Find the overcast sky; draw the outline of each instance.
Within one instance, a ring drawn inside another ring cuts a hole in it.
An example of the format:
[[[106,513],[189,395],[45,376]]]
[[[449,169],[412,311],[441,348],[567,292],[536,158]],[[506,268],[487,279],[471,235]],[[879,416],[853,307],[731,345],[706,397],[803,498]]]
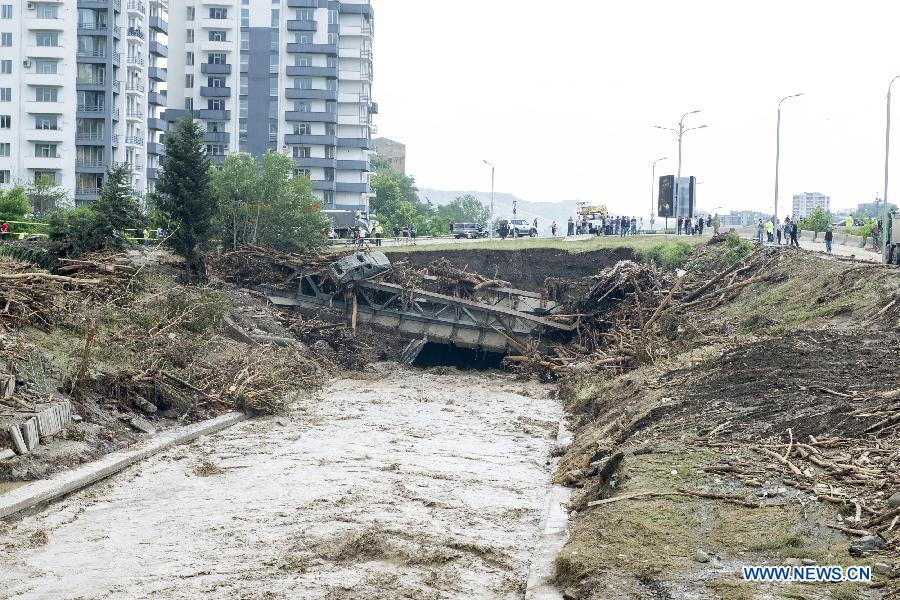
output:
[[[586,200],[607,203],[616,212],[649,214],[652,160],[668,155],[657,174],[675,173],[677,153],[675,135],[652,128],[656,124],[673,127],[685,111],[703,109],[685,123],[709,127],[685,134],[682,174],[697,176],[699,209],[773,209],[776,107],[781,97],[802,91],[806,96],[786,101],[783,108],[780,213],[786,214],[793,193],[818,191],[830,195],[835,209],[873,200],[883,187],[885,97],[887,84],[900,70],[900,2],[807,0],[739,2],[696,0],[577,0],[555,3],[526,0],[375,0],[375,98],[380,104],[379,134],[407,144],[408,170],[422,187],[489,190],[491,175],[482,158],[497,165],[497,189],[534,201]],[[893,160],[894,201],[900,200],[900,107],[897,103]],[[900,101],[900,81],[894,97]]]

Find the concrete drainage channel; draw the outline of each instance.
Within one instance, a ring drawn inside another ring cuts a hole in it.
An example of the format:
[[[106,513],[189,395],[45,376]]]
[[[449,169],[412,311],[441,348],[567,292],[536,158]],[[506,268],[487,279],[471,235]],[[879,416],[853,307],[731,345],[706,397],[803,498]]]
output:
[[[49,479],[36,481],[15,489],[0,496],[0,520],[52,501],[75,491],[79,490],[121,471],[129,466],[176,445],[188,443],[201,436],[215,433],[247,419],[244,413],[232,412],[208,421],[167,431],[147,441],[141,447],[112,453],[98,460],[67,472],[63,472]]]

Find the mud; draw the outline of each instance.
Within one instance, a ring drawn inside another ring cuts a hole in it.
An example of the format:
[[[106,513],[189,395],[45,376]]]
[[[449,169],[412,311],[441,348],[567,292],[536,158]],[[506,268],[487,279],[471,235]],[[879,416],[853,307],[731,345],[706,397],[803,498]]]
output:
[[[572,253],[562,249],[546,248],[519,250],[443,250],[439,251],[391,252],[390,257],[392,261],[405,260],[416,268],[425,268],[434,260],[441,258],[449,260],[453,267],[476,272],[487,277],[496,277],[509,282],[520,289],[539,291],[543,290],[545,277],[577,279],[593,276],[603,269],[621,260],[633,260],[636,256],[631,248],[606,249],[579,253]]]
[[[298,404],[289,416],[246,422],[219,435],[163,454],[100,484],[0,530],[0,597],[5,598],[386,598],[522,598],[546,502],[549,460],[562,411],[550,388],[503,375],[398,369],[394,364],[376,364],[370,373],[337,380],[319,396]]]

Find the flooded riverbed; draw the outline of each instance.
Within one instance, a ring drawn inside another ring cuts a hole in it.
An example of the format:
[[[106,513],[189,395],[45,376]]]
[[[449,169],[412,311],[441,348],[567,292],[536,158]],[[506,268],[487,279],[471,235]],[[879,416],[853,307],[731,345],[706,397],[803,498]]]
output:
[[[370,373],[337,380],[318,397],[299,401],[291,416],[248,421],[222,433],[167,452],[5,528],[0,523],[0,598],[385,598],[522,598],[548,490],[548,457],[562,412],[549,387],[518,381],[506,375],[407,370],[383,363]]]

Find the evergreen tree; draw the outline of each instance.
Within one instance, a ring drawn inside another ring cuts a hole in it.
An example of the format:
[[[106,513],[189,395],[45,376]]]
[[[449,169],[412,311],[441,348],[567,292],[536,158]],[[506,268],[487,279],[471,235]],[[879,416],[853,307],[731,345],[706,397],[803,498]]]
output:
[[[165,138],[166,155],[162,162],[163,174],[157,185],[156,209],[170,231],[169,242],[175,251],[185,258],[187,282],[205,279],[206,272],[203,253],[207,248],[212,234],[218,207],[211,186],[209,162],[205,154],[203,140],[204,128],[189,115],[178,121]]]
[[[139,228],[142,224],[139,208],[130,182],[131,170],[130,165],[124,164],[109,169],[97,200],[90,204],[96,216],[95,234],[102,245],[111,247],[122,248],[126,230]]]

